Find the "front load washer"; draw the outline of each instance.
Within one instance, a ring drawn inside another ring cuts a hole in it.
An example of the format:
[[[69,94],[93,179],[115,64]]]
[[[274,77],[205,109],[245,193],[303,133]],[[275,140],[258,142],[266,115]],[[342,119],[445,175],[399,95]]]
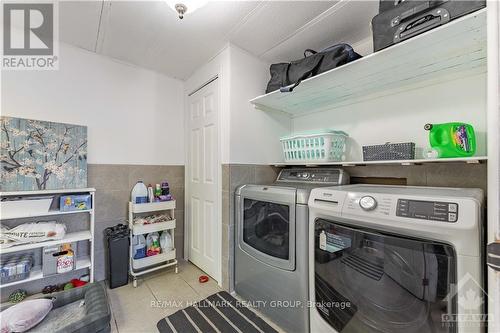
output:
[[[313,189],[309,201],[310,213],[309,236],[310,298],[313,305],[310,309],[311,332],[386,332],[390,333],[437,332],[480,332],[484,329],[481,319],[485,294],[483,290],[482,257],[482,212],[483,192],[478,189],[465,189],[369,185],[348,185],[337,187]]]
[[[236,227],[235,256],[235,292],[288,332],[309,332],[309,312],[307,307],[308,295],[308,198],[312,187],[327,186],[347,183],[349,179],[348,175],[340,169],[311,169],[293,168],[282,170],[275,183],[268,185],[243,185],[235,191],[235,223]]]

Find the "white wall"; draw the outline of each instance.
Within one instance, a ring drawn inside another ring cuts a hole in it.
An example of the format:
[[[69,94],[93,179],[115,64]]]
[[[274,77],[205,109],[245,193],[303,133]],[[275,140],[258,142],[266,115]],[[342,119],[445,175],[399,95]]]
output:
[[[299,117],[293,119],[293,131],[302,131],[328,128],[342,130],[349,133],[351,148],[347,157],[348,161],[362,161],[361,145],[381,144],[388,142],[415,142],[417,147],[423,148],[428,147],[428,132],[423,129],[426,123],[464,122],[472,124],[475,128],[478,148],[475,156],[486,156],[486,74],[474,76],[382,97],[343,107],[332,110]]]
[[[221,152],[221,162],[225,164],[229,163],[262,164],[275,163],[282,160],[282,154],[279,140],[279,136],[289,134],[291,127],[291,122],[289,118],[281,115],[271,114],[256,110],[252,106],[248,101],[256,96],[264,93],[269,77],[269,65],[243,50],[229,43],[219,54],[199,69],[186,81],[185,92],[186,96],[215,76],[218,76],[220,92],[219,100],[220,110]]]
[[[280,114],[263,112],[255,109],[248,100],[265,93],[265,89],[270,76],[269,71],[269,64],[262,61],[245,51],[231,44],[230,51],[230,162],[246,164],[267,164],[279,162],[283,160],[279,137],[289,134],[291,127],[291,122],[289,118]]]
[[[2,115],[76,124],[88,126],[88,162],[103,164],[133,164],[184,165],[184,145],[183,82],[154,72],[120,62],[60,43],[60,66],[58,71],[3,71],[1,94]]]

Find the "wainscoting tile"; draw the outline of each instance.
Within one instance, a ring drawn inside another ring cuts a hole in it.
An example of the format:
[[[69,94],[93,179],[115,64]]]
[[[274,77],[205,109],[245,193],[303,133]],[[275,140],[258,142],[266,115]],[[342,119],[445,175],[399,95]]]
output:
[[[235,164],[230,166],[230,193],[234,193],[237,187],[243,184],[251,184],[255,182],[255,167],[256,166],[252,165]]]
[[[230,206],[229,208],[230,202],[230,197],[229,192],[223,191],[222,194],[222,225],[229,225],[230,221]]]
[[[172,194],[176,201],[176,209],[183,210],[184,210],[185,200],[185,191],[184,186],[179,186],[181,185],[177,186],[170,187],[170,193]]]
[[[129,168],[129,185],[130,191],[139,180],[143,181],[146,186],[150,184],[154,186],[154,184],[161,183],[162,180],[166,180],[169,181],[167,177],[168,175],[167,166],[145,165],[130,165]],[[172,167],[175,168],[175,166]]]
[[[169,186],[180,187],[184,188],[185,185],[184,180],[184,174],[185,170],[184,166],[161,166],[161,172],[166,176],[162,176],[169,182]]]
[[[261,165],[256,165],[255,168],[255,183],[258,184],[270,184],[274,182],[279,174],[280,168],[274,167],[275,166]]]
[[[131,191],[128,183],[129,171],[129,167],[126,165],[118,165],[96,164],[88,164],[88,186],[91,187],[96,188],[96,190],[112,190]]]
[[[102,250],[100,251],[95,251],[94,254],[94,275],[95,273],[94,280],[97,281],[101,281],[106,279],[107,275],[108,267],[108,263],[107,250]],[[128,254],[126,254],[127,256],[128,258]]]
[[[222,257],[227,257],[229,256],[230,248],[230,241],[229,226],[225,225],[222,225]]]
[[[229,262],[229,258],[227,257],[222,257],[222,263],[221,261],[222,269],[222,286],[225,290],[229,291],[231,275],[230,273],[231,267],[230,269],[231,266]]]
[[[94,233],[94,245],[95,251],[103,251],[107,249],[107,245],[104,234],[104,231],[106,228],[114,226],[120,223],[124,224],[128,224],[123,220],[109,220],[107,221],[97,221],[95,222]]]
[[[125,219],[127,215],[128,203],[130,194],[128,191],[106,190],[96,191],[96,198],[95,196],[96,204],[95,212],[96,216],[96,221],[123,220]]]
[[[382,165],[369,165],[365,166],[358,166],[343,168],[351,177],[368,178],[399,178],[402,182],[406,181],[408,185],[412,185],[416,186],[421,185],[425,185],[426,181],[425,169],[418,165],[414,166]]]
[[[223,164],[222,167],[222,173],[221,171],[222,177],[222,191],[229,191],[230,187],[230,165],[228,164]]]
[[[427,186],[450,187],[477,188],[481,188],[486,194],[487,186],[487,164],[465,164],[461,163],[451,164],[429,164],[424,166],[427,178]]]
[[[179,259],[183,259],[184,255],[184,233],[178,232],[176,228],[176,230],[174,239],[176,251],[176,257],[179,261]]]

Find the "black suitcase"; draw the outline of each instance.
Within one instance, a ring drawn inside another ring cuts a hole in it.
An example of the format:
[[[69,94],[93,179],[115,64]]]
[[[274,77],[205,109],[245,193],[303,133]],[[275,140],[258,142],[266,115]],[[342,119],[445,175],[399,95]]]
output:
[[[372,19],[373,39],[375,52],[397,43],[418,35],[457,18],[485,7],[486,5],[486,0],[435,0],[431,1],[415,0],[380,0],[379,14]]]

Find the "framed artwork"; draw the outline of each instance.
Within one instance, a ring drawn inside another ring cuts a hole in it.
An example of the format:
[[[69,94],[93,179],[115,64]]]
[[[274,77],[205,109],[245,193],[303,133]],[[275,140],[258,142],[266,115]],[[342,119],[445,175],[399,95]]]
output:
[[[23,191],[40,190],[85,188],[87,184],[87,127],[83,126],[10,117],[0,117],[0,191]]]

